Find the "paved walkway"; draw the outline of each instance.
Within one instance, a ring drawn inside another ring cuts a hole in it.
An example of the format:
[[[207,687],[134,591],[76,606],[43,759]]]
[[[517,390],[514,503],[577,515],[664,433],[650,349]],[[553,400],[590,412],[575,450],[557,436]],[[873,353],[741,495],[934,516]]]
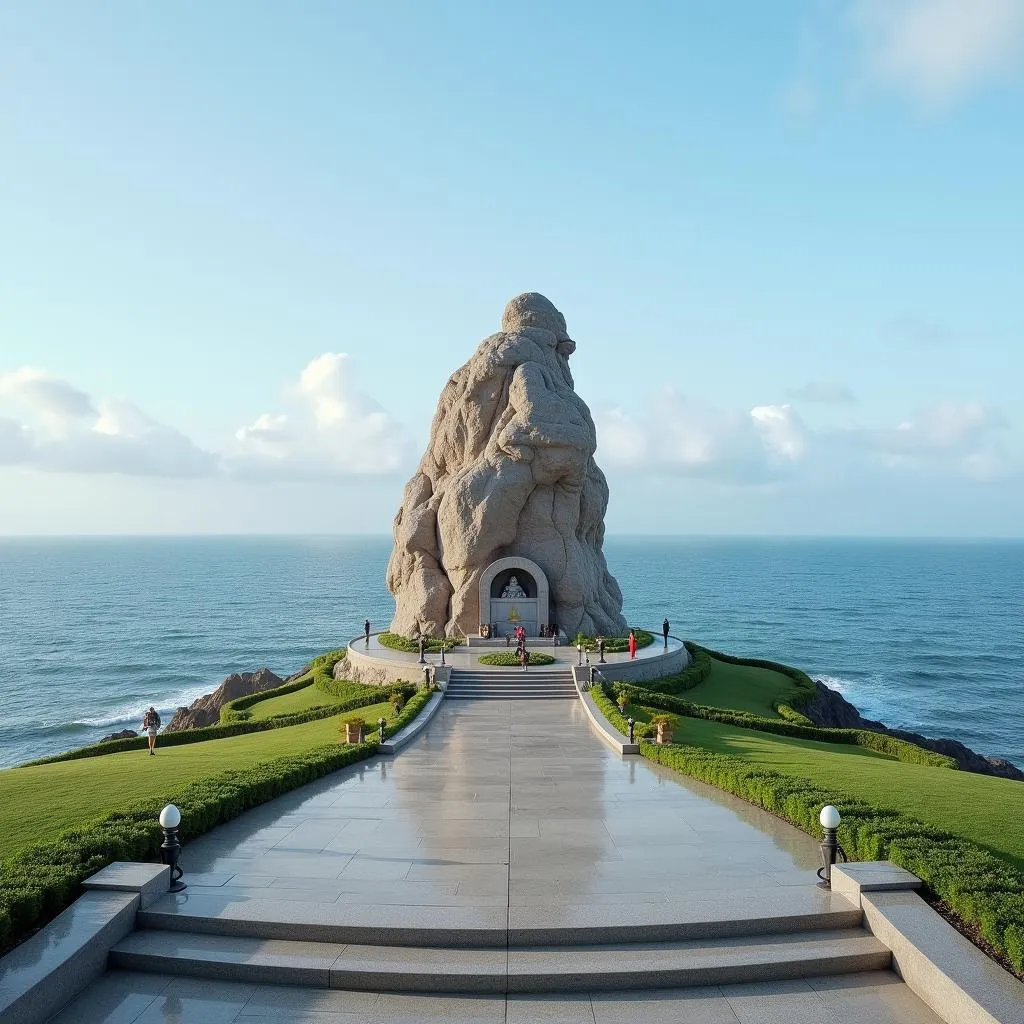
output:
[[[620,760],[592,734],[578,702],[484,701],[445,705],[420,739],[393,759],[373,759],[269,803],[187,845],[183,859],[189,890],[156,904],[186,914],[222,914],[250,908],[295,919],[332,908],[374,911],[385,920],[458,922],[538,922],[557,927],[597,912],[607,921],[655,919],[675,906],[741,906],[752,892],[777,897],[779,906],[837,899],[813,887],[817,852],[813,839],[754,807],[638,759]],[[538,997],[438,996],[321,990],[200,980],[111,971],[58,1017],[59,1024],[79,1022],[157,1022],[300,1021],[319,1024],[437,1020],[621,1024],[631,1021],[731,1024],[773,1021],[936,1024],[936,1018],[889,972],[708,988]]]

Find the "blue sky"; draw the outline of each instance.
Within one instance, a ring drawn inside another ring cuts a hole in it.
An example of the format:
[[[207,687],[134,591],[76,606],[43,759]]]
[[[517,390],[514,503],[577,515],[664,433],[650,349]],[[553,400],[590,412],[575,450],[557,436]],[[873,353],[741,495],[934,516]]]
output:
[[[694,3],[89,4],[11,4],[0,10],[0,533],[181,532],[385,532],[421,450],[442,383],[498,325],[503,304],[521,290],[542,290],[563,310],[578,347],[572,370],[598,425],[598,459],[610,480],[609,531],[657,533],[785,533],[1018,536],[1024,533],[1024,445],[1020,393],[1024,372],[1024,0],[836,0],[734,4]]]

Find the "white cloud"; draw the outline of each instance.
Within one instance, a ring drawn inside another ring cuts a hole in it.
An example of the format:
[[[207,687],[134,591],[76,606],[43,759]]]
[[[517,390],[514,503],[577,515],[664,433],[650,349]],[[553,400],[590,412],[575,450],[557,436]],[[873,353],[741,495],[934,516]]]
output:
[[[1024,0],[855,0],[850,10],[851,23],[859,36],[866,75],[878,84],[900,90],[929,105],[945,105],[979,87],[1010,77],[1024,68]]]
[[[1006,426],[1005,420],[998,412],[978,402],[949,403],[933,406],[891,428],[850,431],[853,440],[880,454],[887,465],[893,468],[917,468],[935,466],[979,479],[989,479],[1009,473],[1010,467],[999,446],[999,436]]]
[[[288,413],[265,413],[238,431],[223,451],[206,451],[177,429],[157,421],[125,398],[96,400],[66,381],[31,367],[0,374],[0,464],[20,465],[45,471],[179,478],[228,475],[257,480],[266,479],[325,480],[357,474],[377,474],[395,471],[404,465],[408,450],[404,431],[380,406],[356,386],[349,356],[328,353],[309,362],[296,383],[285,390],[291,407]]]
[[[298,379],[286,392],[291,409],[288,413],[265,413],[236,432],[237,446],[227,459],[228,470],[240,476],[297,479],[318,479],[355,474],[377,474],[397,471],[407,462],[409,447],[404,429],[380,405],[358,387],[351,359],[347,354],[326,353],[312,360],[302,371]]]
[[[739,483],[764,483],[782,475],[806,454],[806,430],[795,412],[789,405],[763,405],[747,413],[715,409],[670,389],[655,396],[644,415],[634,416],[618,408],[597,415],[599,458],[610,465],[646,470],[660,469],[676,475],[710,478]]]
[[[156,422],[127,400],[115,399],[96,402],[68,382],[33,368],[24,368],[0,375],[0,406],[9,407],[19,418],[0,418],[0,463],[14,463],[54,472],[113,473],[142,476],[189,477],[206,476],[217,471],[217,459],[172,428]]]

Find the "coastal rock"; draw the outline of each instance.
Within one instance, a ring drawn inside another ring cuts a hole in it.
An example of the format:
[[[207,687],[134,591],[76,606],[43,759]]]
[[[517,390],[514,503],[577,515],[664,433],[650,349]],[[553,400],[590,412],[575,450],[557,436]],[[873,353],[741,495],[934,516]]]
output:
[[[856,707],[845,699],[841,694],[816,679],[817,693],[812,703],[800,709],[813,723],[821,726],[864,729],[884,733],[916,744],[924,748],[954,758],[961,770],[1016,780],[1024,782],[1024,773],[1008,760],[980,755],[959,741],[947,738],[932,739],[914,732],[890,728],[880,722],[863,718]]]
[[[135,730],[126,729],[119,732],[113,733],[102,738],[99,742],[104,742],[125,739],[137,738],[139,734]]]
[[[566,632],[620,634],[625,631],[620,587],[608,571],[602,549],[609,488],[595,461],[596,433],[589,409],[576,392],[567,359],[577,348],[567,333],[563,315],[539,293],[523,293],[506,305],[500,332],[485,339],[468,362],[451,376],[440,397],[425,455],[405,490],[394,524],[394,544],[386,579],[397,604],[391,630],[407,636],[475,633],[480,623],[479,584],[482,572],[497,559],[512,554],[534,560],[547,575],[551,590],[550,618]]]
[[[247,673],[235,673],[228,676],[216,690],[199,698],[189,706],[180,708],[164,731],[173,732],[206,727],[218,723],[221,705],[240,697],[261,692],[283,685],[284,681],[267,668],[261,668],[255,672]]]

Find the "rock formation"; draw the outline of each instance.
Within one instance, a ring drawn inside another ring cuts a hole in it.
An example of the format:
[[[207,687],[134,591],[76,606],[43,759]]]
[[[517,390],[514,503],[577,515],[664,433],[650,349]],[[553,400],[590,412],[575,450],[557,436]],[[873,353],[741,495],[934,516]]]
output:
[[[609,488],[594,460],[596,432],[588,407],[575,392],[567,358],[576,350],[561,313],[542,294],[526,293],[513,298],[504,311],[501,332],[484,339],[471,359],[451,376],[440,397],[427,450],[406,488],[394,524],[394,545],[386,580],[397,604],[392,630],[408,636],[420,631],[430,635],[475,633],[479,625],[479,579],[485,568],[497,559],[511,554],[532,559],[546,572],[551,590],[550,618],[571,636],[576,632],[619,634],[625,629],[620,588],[608,571],[602,549]]]
[[[103,737],[99,742],[107,742],[125,739],[137,738],[139,734],[135,730],[126,729],[108,735]]]
[[[857,708],[840,694],[820,681],[815,680],[817,693],[811,704],[800,708],[801,712],[817,725],[832,727],[863,729],[887,734],[913,743],[924,748],[953,758],[961,770],[1017,780],[1024,781],[1024,773],[1008,760],[979,754],[959,741],[947,738],[932,739],[917,733],[891,728],[880,722],[863,718]]]
[[[237,698],[273,689],[284,684],[283,680],[267,668],[261,668],[255,672],[247,673],[235,673],[228,676],[216,690],[199,698],[189,706],[180,708],[164,731],[171,732],[201,728],[218,723],[221,705]]]

